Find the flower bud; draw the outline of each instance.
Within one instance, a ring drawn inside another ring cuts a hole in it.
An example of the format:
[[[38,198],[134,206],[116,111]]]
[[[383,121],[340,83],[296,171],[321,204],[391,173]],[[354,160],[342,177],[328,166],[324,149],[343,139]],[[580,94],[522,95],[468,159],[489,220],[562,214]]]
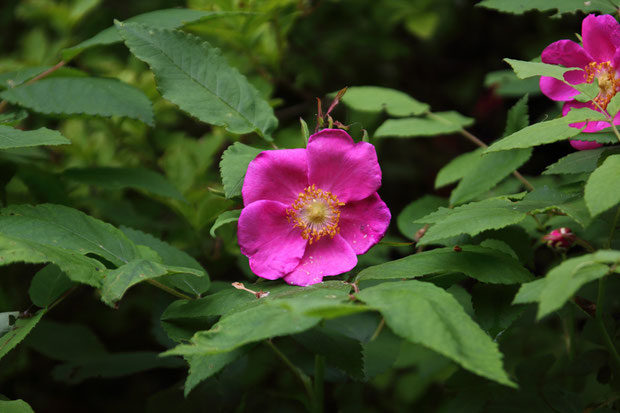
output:
[[[564,227],[552,230],[549,234],[542,237],[542,240],[546,242],[547,246],[551,248],[564,250],[570,248],[574,243],[576,239],[575,235],[570,228]]]

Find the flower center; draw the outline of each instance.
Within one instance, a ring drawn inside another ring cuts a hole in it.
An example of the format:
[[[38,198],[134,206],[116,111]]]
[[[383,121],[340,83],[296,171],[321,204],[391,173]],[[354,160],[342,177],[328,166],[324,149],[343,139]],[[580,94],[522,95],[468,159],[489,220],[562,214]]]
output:
[[[609,102],[615,95],[620,87],[620,79],[616,78],[616,72],[610,62],[604,62],[600,63],[596,62],[590,62],[588,66],[586,66],[584,76],[587,83],[591,83],[596,76],[599,87],[599,95],[593,100],[605,110]]]
[[[328,234],[332,239],[339,231],[340,208],[346,204],[339,202],[337,197],[328,191],[324,191],[315,187],[315,184],[307,187],[299,195],[291,207],[286,210],[289,221],[302,230],[302,237],[308,240],[310,244],[318,240]]]

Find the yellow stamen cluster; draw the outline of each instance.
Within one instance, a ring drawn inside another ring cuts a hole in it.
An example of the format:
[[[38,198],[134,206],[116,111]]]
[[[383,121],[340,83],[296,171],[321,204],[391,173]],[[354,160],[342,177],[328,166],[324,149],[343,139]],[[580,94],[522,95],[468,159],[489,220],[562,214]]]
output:
[[[584,76],[587,83],[591,83],[595,77],[597,78],[599,87],[599,95],[593,100],[605,110],[610,101],[615,95],[620,87],[620,79],[616,78],[616,72],[610,62],[604,62],[600,63],[596,62],[590,62],[586,67]]]
[[[308,240],[310,244],[320,239],[324,236],[328,235],[332,238],[339,233],[340,229],[338,225],[340,216],[340,207],[346,205],[339,201],[337,197],[330,192],[317,189],[314,184],[305,188],[287,211],[287,217],[294,225],[302,230],[302,237]]]

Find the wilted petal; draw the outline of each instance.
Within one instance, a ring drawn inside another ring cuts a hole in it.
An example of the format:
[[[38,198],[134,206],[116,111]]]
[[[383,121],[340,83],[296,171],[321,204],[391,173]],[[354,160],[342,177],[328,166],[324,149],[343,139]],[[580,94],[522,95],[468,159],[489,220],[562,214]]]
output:
[[[366,142],[360,142],[356,144],[353,140],[345,131],[337,129],[324,129],[310,137],[307,149],[309,183],[323,190],[328,191],[337,196],[340,202],[347,202],[359,200],[366,198],[378,190],[381,183],[381,173],[374,146]]]
[[[248,205],[259,200],[275,200],[290,206],[308,184],[308,165],[305,149],[283,149],[283,150],[263,151],[249,165],[246,173],[242,190],[244,205]]]
[[[390,211],[384,202],[380,199],[379,195],[375,193],[366,199],[349,203],[341,210],[340,220],[339,224],[340,228],[340,234],[351,246],[357,255],[365,253],[383,237],[389,225],[391,217]]]
[[[604,15],[596,16],[591,14],[584,19],[582,25],[582,37],[584,48],[596,61],[601,62],[612,61],[617,48],[620,47],[620,26],[614,17],[610,15]]]
[[[298,266],[289,274],[285,276],[284,280],[289,284],[302,286],[306,286],[318,283],[322,281],[323,277],[341,274],[352,269],[357,263],[357,258],[355,253],[349,244],[340,235],[336,235],[333,239],[325,237],[314,243],[307,246],[305,253]]]
[[[307,241],[302,238],[300,230],[296,228],[288,221],[286,213],[287,205],[275,201],[261,200],[250,204],[242,210],[238,223],[238,240],[241,252],[249,258],[250,267],[255,274],[263,278],[272,279],[280,278],[290,272],[298,266],[306,248]]]

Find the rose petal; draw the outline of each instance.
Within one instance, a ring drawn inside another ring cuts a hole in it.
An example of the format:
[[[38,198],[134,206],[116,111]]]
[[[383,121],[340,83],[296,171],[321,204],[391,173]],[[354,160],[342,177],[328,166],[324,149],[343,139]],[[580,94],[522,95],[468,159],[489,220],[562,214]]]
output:
[[[570,145],[574,148],[580,151],[585,150],[589,150],[598,148],[602,146],[603,146],[603,144],[596,142],[592,141],[570,140]]]
[[[255,274],[263,278],[272,279],[280,278],[293,270],[298,266],[306,248],[307,241],[302,238],[300,229],[294,227],[288,220],[286,214],[287,205],[275,201],[261,200],[250,204],[242,210],[238,223],[238,240],[241,252],[249,258],[250,267]]]
[[[357,263],[357,258],[355,253],[349,244],[338,233],[333,239],[325,237],[314,243],[307,246],[305,253],[298,266],[289,274],[283,278],[289,284],[303,286],[307,286],[321,282],[324,276],[328,276],[337,275],[351,270]]]
[[[243,201],[246,206],[258,200],[274,200],[288,205],[292,204],[308,184],[306,149],[284,149],[282,150],[265,151],[259,154],[249,165],[244,180],[242,191]]]
[[[568,40],[560,40],[551,44],[544,49],[541,55],[541,59],[543,63],[561,65],[565,67],[574,67],[585,68],[588,64],[594,60],[587,51],[574,41]]]
[[[542,92],[545,95],[549,98],[556,101],[567,101],[572,100],[575,96],[579,95],[580,92],[566,84],[554,78],[543,76],[541,76],[539,85]]]
[[[571,127],[582,128],[586,125],[582,132],[586,133],[590,133],[597,132],[603,129],[610,127],[610,123],[603,121],[592,121],[588,122],[579,122],[570,124]],[[573,101],[564,103],[562,110],[562,115],[566,116],[571,109],[576,108],[588,108],[599,111],[592,102],[582,102]],[[620,124],[620,117],[616,116],[614,120],[614,124]]]
[[[383,237],[389,225],[391,217],[390,210],[376,193],[363,200],[349,203],[341,209],[340,222],[339,220],[340,234],[351,246],[357,255],[365,253]]]
[[[323,190],[328,191],[337,196],[340,202],[349,202],[364,199],[377,191],[381,184],[381,173],[374,146],[366,142],[354,143],[353,139],[343,130],[335,129],[324,129],[310,137],[307,149],[309,183]]]
[[[617,48],[620,46],[620,26],[614,17],[607,15],[596,16],[591,14],[584,19],[582,25],[582,33],[583,47],[596,61],[601,62],[612,61]]]

